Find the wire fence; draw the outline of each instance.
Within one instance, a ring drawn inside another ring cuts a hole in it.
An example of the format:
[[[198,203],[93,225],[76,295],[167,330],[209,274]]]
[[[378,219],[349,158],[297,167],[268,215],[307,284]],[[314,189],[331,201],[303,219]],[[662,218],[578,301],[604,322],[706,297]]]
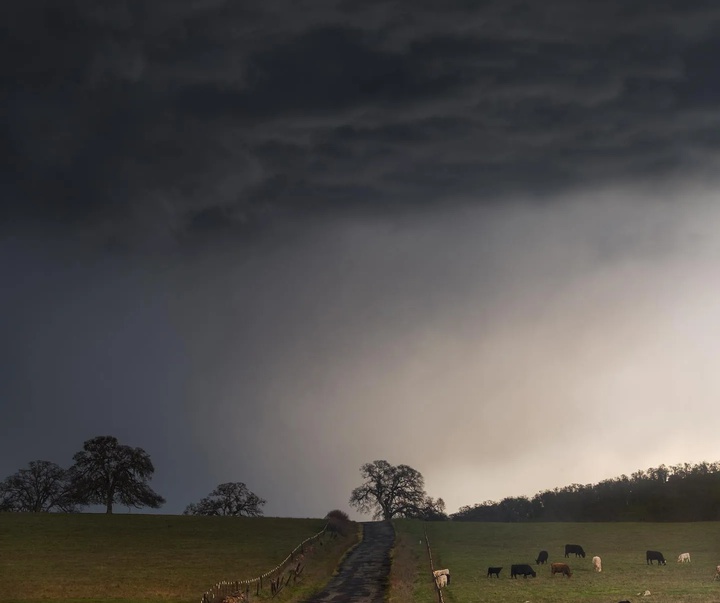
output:
[[[286,558],[275,567],[257,577],[243,580],[227,581],[220,581],[214,585],[203,594],[200,603],[218,603],[225,600],[231,602],[249,601],[252,591],[259,597],[260,591],[269,584],[273,597],[291,581],[295,582],[305,566],[303,565],[305,546],[321,537],[327,531],[328,523],[324,528],[316,534],[307,538],[291,551]]]
[[[426,545],[427,549],[430,563],[430,567],[432,580],[438,595],[438,599],[439,603],[444,603],[444,599],[443,595],[442,590],[439,586],[434,574],[435,569],[433,561],[431,548],[428,536],[427,535],[427,529],[424,530]]]

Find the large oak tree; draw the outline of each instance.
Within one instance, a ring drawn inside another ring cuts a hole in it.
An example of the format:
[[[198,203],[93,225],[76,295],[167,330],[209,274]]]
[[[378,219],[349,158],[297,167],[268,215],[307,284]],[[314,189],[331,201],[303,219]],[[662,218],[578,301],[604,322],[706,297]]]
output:
[[[74,455],[73,459],[75,463],[70,469],[74,491],[79,504],[97,504],[104,505],[107,513],[112,513],[114,504],[121,504],[125,506],[158,508],[165,502],[164,498],[152,490],[148,483],[154,472],[154,467],[147,452],[142,449],[120,444],[114,436],[99,436],[85,442],[82,450]]]
[[[373,518],[387,520],[399,517],[438,518],[438,514],[444,516],[444,502],[440,499],[434,500],[426,495],[424,488],[424,480],[421,473],[409,466],[404,464],[393,466],[385,460],[378,460],[363,465],[360,470],[364,483],[352,491],[349,503],[363,513],[373,513]]]

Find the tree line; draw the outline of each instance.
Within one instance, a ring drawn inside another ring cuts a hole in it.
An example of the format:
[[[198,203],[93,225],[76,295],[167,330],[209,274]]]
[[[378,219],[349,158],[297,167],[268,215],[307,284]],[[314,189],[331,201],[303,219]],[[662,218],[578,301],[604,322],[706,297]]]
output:
[[[439,520],[501,522],[544,521],[709,521],[720,520],[720,463],[681,464],[668,467],[664,465],[588,485],[575,484],[540,492],[531,498],[522,496],[464,506],[448,517],[442,497],[434,499],[425,492],[423,474],[406,464],[393,465],[385,460],[377,460],[360,466],[363,483],[352,491],[349,504],[362,513],[371,513],[374,519],[414,518],[429,521]],[[48,461],[36,461],[0,482],[0,511],[31,512],[77,512],[84,506],[103,505],[109,514],[117,504],[138,508],[158,508],[166,502],[148,483],[155,471],[147,451],[120,444],[114,436],[100,436],[85,442],[82,450],[73,456],[74,463],[68,470]],[[249,490],[242,481],[219,484],[208,496],[188,505],[183,512],[187,515],[262,516],[265,500]]]
[[[490,501],[463,507],[449,516],[444,513],[444,503],[441,498],[433,499],[426,494],[422,474],[407,465],[393,466],[383,459],[362,465],[361,474],[366,481],[352,492],[349,504],[364,513],[372,512],[375,519],[391,519],[399,517],[439,520],[496,522],[547,521],[601,522],[606,521],[720,521],[720,463],[680,464],[668,467],[664,465],[592,484],[585,485],[575,484],[541,492],[532,497],[507,497],[498,502]]]
[[[720,519],[720,463],[703,462],[693,465],[687,463],[670,466],[665,465],[602,481],[596,484],[572,484],[568,486],[540,492],[531,498],[525,497],[507,497],[498,502],[489,501],[461,508],[449,518],[456,521],[520,522],[525,521],[648,521],[655,522],[678,521],[714,521]]]
[[[149,482],[155,470],[149,455],[144,449],[121,444],[114,436],[98,436],[85,442],[82,449],[73,456],[73,465],[66,470],[53,462],[42,460],[31,461],[28,467],[17,471],[0,482],[0,511],[11,512],[78,512],[81,508],[93,505],[103,505],[107,513],[112,513],[115,504],[137,508],[159,508],[167,501],[150,487]],[[184,515],[228,515],[261,516],[265,500],[251,492],[243,482],[221,484],[206,497],[187,506]]]

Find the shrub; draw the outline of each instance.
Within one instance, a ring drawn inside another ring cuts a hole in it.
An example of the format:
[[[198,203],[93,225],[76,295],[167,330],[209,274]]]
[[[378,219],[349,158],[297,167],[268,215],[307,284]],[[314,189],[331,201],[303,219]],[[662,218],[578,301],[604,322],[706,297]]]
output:
[[[328,523],[327,526],[327,532],[331,534],[338,534],[345,537],[349,532],[352,523],[346,513],[340,510],[336,509],[329,512],[325,517]]]
[[[334,519],[343,522],[350,522],[348,514],[340,510],[336,509],[329,512],[325,517],[326,520]]]

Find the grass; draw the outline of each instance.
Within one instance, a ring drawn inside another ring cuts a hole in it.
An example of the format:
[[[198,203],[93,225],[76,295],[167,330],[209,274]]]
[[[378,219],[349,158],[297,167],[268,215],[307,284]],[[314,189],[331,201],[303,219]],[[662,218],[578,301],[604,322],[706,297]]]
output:
[[[420,542],[423,534],[423,524],[419,522],[396,522],[394,522],[395,531],[395,540],[391,555],[391,573],[389,579],[389,603],[403,603],[412,601],[416,589],[427,589],[429,584],[428,572],[429,568],[428,557],[426,549]]]
[[[449,567],[452,583],[444,590],[445,602],[615,603],[624,599],[654,603],[697,603],[720,602],[720,581],[713,581],[715,567],[720,561],[720,523],[544,523],[522,524],[452,522],[426,523],[410,520],[394,521],[396,532],[389,596],[389,603],[435,603],[438,599],[429,576],[429,563],[423,537],[427,528],[436,568]],[[188,516],[77,514],[0,514],[0,603],[28,603],[87,603],[91,601],[114,603],[199,603],[201,595],[217,581],[250,579],[276,566],[297,544],[322,529],[325,520],[313,519],[192,517]],[[344,538],[324,538],[306,558],[305,570],[297,584],[283,589],[273,602],[294,603],[319,590],[331,576],[345,552],[358,540],[355,531]],[[551,561],[567,561],[574,572],[571,579],[550,575],[549,566],[535,566],[534,560],[541,548],[549,551]],[[537,578],[511,580],[508,573],[512,563],[531,563],[538,573]],[[647,566],[644,555],[646,549],[662,550],[668,562],[668,566]],[[564,559],[564,543],[582,544],[588,554],[585,559]],[[500,580],[485,577],[488,565],[503,565]],[[592,572],[591,557],[597,554],[603,558],[603,573]],[[676,564],[678,553],[691,552],[691,564]],[[271,600],[268,585],[254,600]],[[650,590],[650,598],[637,597],[638,592]]]
[[[255,577],[275,567],[301,542],[322,529],[326,521],[319,519],[248,518],[138,515],[68,514],[0,514],[0,602],[16,601],[26,603],[57,601],[68,603],[79,601],[198,603],[203,593],[220,580],[241,580]],[[283,603],[295,601],[317,590],[326,583],[346,549],[357,540],[354,532],[345,537],[332,538],[325,536],[306,557],[304,570],[297,584],[283,589],[274,600]],[[259,598],[271,598],[268,584]]]
[[[399,564],[402,580],[391,579],[390,602],[437,603],[437,596],[429,576],[429,562],[425,544],[420,542],[427,527],[435,568],[450,568],[452,582],[443,592],[446,603],[524,602],[541,603],[614,603],[626,599],[634,602],[642,600],[651,603],[699,603],[720,602],[720,581],[714,581],[715,568],[720,562],[720,522],[680,523],[544,523],[522,524],[455,522],[424,523],[410,520],[394,521],[397,535],[395,553],[402,560]],[[530,563],[537,572],[537,578],[510,579],[510,565],[514,563]],[[647,565],[644,557],[646,549],[660,550],[667,560],[667,566]],[[571,579],[559,575],[551,576],[549,564],[558,561],[568,562],[573,572]],[[576,543],[583,546],[587,554],[586,558],[564,558],[565,543]],[[541,549],[549,550],[548,565],[536,566],[534,560]],[[486,577],[487,566],[504,566],[499,579]],[[591,559],[595,555],[602,557],[603,573],[593,572]],[[691,564],[677,564],[677,556],[683,552],[691,552]],[[638,597],[645,590],[651,591],[651,597]]]

